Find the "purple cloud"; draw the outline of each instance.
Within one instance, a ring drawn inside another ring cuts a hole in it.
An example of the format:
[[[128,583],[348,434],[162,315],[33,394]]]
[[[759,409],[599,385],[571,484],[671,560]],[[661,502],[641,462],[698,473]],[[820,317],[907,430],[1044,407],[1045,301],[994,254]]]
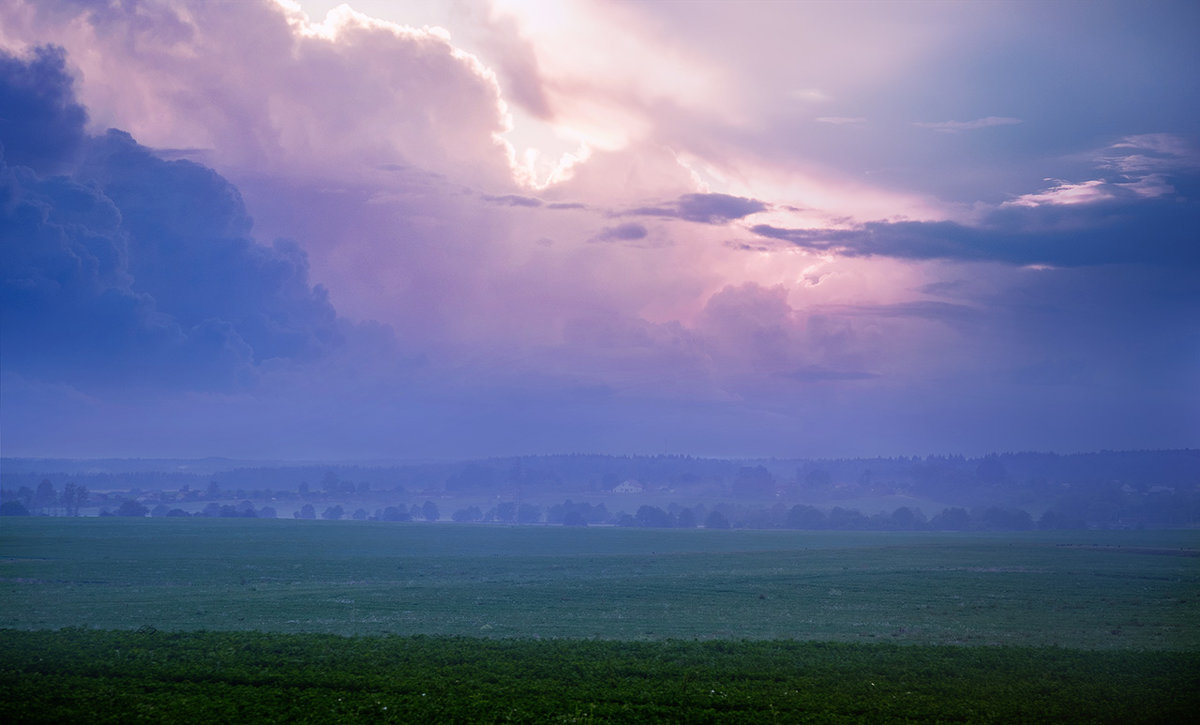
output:
[[[929,222],[870,222],[847,229],[793,229],[764,224],[751,226],[751,231],[762,237],[781,240],[812,251],[830,251],[853,256],[883,256],[922,260],[937,259],[1068,266],[1112,264],[1200,265],[1200,247],[1195,242],[1195,230],[1200,223],[1200,206],[1195,200],[1178,198],[1145,199],[1132,195],[1080,205],[1005,206],[991,211],[976,226],[951,221]]]
[[[759,200],[717,193],[685,194],[675,201],[667,205],[635,208],[625,213],[630,215],[667,217],[705,224],[725,224],[768,209],[767,205]]]
[[[41,119],[43,151],[13,154],[0,169],[5,198],[0,229],[5,251],[0,283],[6,368],[90,384],[137,381],[208,388],[245,385],[264,361],[313,357],[341,340],[341,325],[322,288],[310,286],[306,256],[295,244],[281,241],[268,248],[248,237],[251,224],[237,190],[212,170],[189,161],[164,161],[119,130],[91,138],[82,132],[83,114],[73,102],[72,82],[65,73],[62,53],[39,49],[27,64],[10,56],[0,56],[0,93],[21,116]],[[57,148],[77,149],[78,160],[64,175],[44,176],[18,160],[44,166],[48,155],[60,172],[65,169]],[[21,147],[23,129],[10,124],[0,127],[0,142],[7,148]],[[40,78],[36,88],[23,82],[32,72]]]
[[[627,222],[612,227],[608,227],[604,229],[598,234],[591,238],[591,241],[598,242],[625,241],[637,241],[646,238],[648,234],[647,228],[643,225],[631,222]]]
[[[543,202],[538,198],[513,194],[495,196],[485,195],[483,199],[491,203],[506,206],[532,208],[542,207]]]

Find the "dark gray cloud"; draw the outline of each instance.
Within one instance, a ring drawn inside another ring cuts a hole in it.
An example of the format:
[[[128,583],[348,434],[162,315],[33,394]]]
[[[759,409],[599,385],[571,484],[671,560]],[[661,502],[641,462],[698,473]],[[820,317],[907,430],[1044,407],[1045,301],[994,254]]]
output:
[[[1118,198],[1090,203],[1031,206],[1003,206],[990,213],[976,227],[950,221],[928,222],[872,222],[850,229],[788,229],[763,224],[751,227],[752,232],[763,237],[785,241],[813,251],[833,251],[852,256],[886,256],[910,259],[942,259],[972,261],[991,261],[1022,265],[1084,266],[1109,264],[1200,265],[1200,205],[1196,200],[1173,196],[1156,198]]]
[[[493,196],[485,195],[482,199],[495,204],[508,206],[534,208],[540,207],[544,204],[540,199],[514,194]]]
[[[697,223],[710,224],[722,224],[739,219],[758,212],[764,211],[769,207],[759,200],[718,193],[684,194],[673,202],[661,206],[641,207],[630,210],[625,214],[639,216],[655,216],[680,219]]]
[[[604,229],[590,240],[594,242],[629,241],[635,241],[643,239],[647,236],[648,232],[646,227],[638,223],[628,222]]]
[[[12,115],[40,120],[36,143],[28,140],[31,131],[22,123],[0,125],[0,144],[19,151],[0,162],[0,316],[6,369],[79,384],[168,384],[196,389],[223,389],[247,384],[260,364],[272,359],[311,359],[339,342],[343,326],[322,288],[309,285],[306,255],[295,245],[283,240],[268,248],[250,238],[251,222],[236,188],[210,169],[189,161],[165,161],[119,130],[92,139],[82,132],[83,115],[75,101],[60,51],[37,50],[29,61],[0,55],[0,93]],[[71,166],[64,148],[79,159]],[[65,173],[43,174],[48,166]]]
[[[77,103],[65,71],[65,50],[55,47],[41,47],[34,49],[28,61],[0,53],[0,136],[0,155],[8,164],[26,166],[43,173],[58,171],[74,158],[85,139],[84,127],[87,117],[85,109]]]

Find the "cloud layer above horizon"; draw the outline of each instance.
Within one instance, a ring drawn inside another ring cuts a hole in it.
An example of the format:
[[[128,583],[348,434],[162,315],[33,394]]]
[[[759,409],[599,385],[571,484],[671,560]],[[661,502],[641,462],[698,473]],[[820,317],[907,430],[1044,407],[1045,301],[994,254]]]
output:
[[[448,4],[153,0],[131,3],[0,0],[0,282],[4,456],[464,457],[549,452],[813,456],[1200,446],[1200,103],[1193,91],[1200,12],[1189,3],[1009,5],[782,3],[532,3],[509,0]]]

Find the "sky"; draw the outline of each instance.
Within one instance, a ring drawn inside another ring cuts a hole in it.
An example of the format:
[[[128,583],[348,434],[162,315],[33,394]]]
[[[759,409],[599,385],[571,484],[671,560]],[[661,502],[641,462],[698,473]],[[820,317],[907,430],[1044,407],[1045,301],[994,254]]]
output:
[[[413,460],[572,452],[755,457],[836,457],[1200,447],[1200,82],[1200,6],[1193,2],[709,2],[270,0],[0,0],[0,451],[5,456]]]

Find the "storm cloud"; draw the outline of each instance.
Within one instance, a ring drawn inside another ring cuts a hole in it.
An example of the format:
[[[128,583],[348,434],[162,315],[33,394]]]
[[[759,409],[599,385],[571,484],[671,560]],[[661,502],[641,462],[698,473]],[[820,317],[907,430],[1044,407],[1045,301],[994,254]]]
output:
[[[27,148],[22,136],[32,133],[24,124],[0,125],[0,144],[23,151],[6,156],[0,175],[4,202],[0,210],[0,240],[3,244],[3,342],[7,368],[93,385],[110,383],[175,384],[205,389],[245,386],[265,361],[316,357],[340,340],[339,321],[323,289],[309,285],[305,252],[285,240],[266,247],[250,237],[252,224],[236,189],[212,170],[190,161],[164,161],[124,132],[113,130],[94,138],[82,130],[86,116],[75,101],[60,49],[40,48],[26,61],[7,55],[0,57],[0,89],[12,117],[38,120],[37,143]]]

